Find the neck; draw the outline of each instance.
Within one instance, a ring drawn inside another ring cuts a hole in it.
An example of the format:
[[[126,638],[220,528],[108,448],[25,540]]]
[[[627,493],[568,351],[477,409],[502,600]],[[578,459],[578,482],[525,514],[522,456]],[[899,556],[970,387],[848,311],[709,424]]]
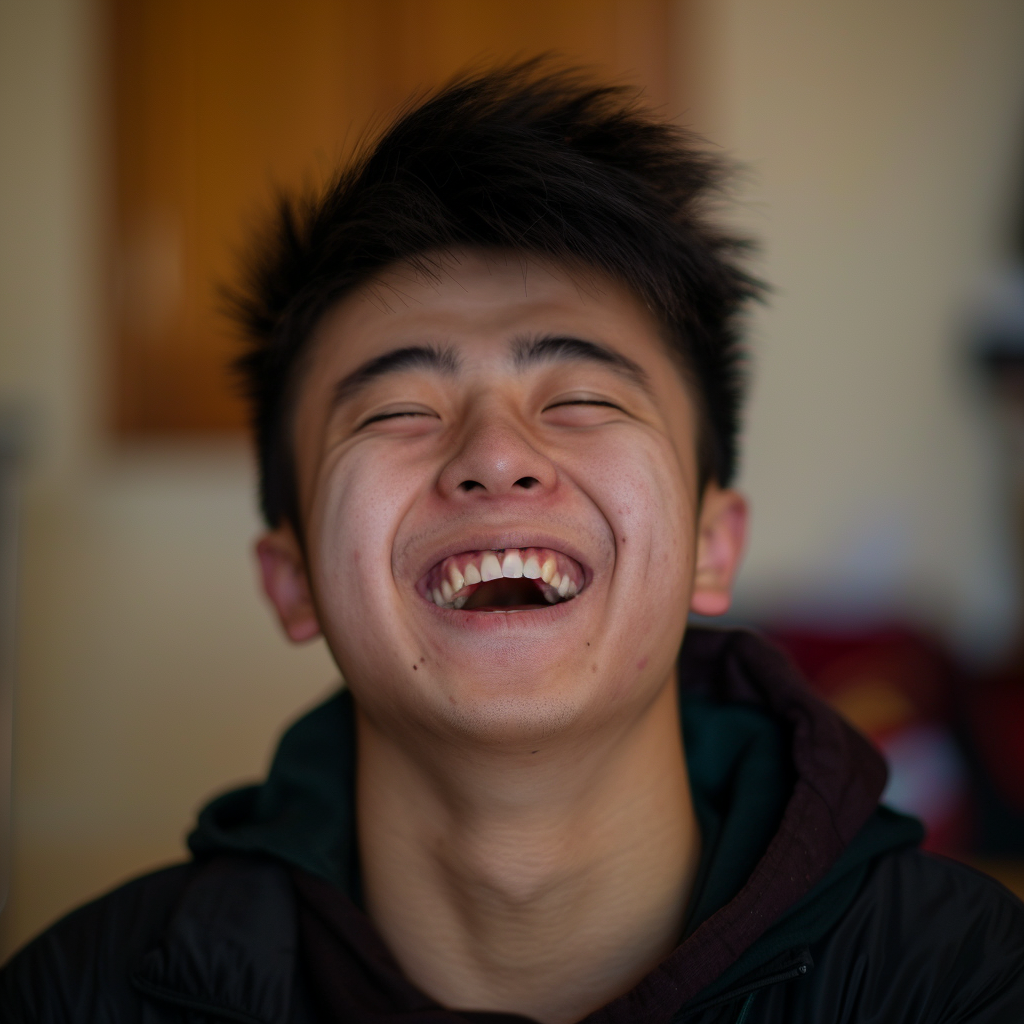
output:
[[[549,1024],[574,1022],[629,989],[677,945],[700,850],[680,734],[676,685],[670,679],[652,704],[627,728],[563,745],[547,740],[542,751],[487,749],[472,756],[454,750],[449,761],[431,751],[429,760],[378,731],[361,713],[358,718],[358,830],[367,910],[408,977],[425,992],[450,1009],[515,1012]]]

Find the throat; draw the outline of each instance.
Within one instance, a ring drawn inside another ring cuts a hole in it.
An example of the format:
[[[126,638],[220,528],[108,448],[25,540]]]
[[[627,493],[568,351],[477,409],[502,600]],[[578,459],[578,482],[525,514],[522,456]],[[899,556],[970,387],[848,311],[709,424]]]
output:
[[[501,578],[479,584],[468,597],[462,609],[466,611],[505,611],[526,610],[547,607],[549,603],[545,599],[541,590],[532,580],[524,577],[516,579]]]
[[[516,1014],[547,1024],[572,1024],[630,990],[677,946],[700,855],[700,836],[692,804],[680,731],[674,678],[625,733],[620,728],[581,750],[576,742],[567,743],[559,758],[507,757],[452,757],[442,775],[421,772],[410,748],[397,746],[360,717],[358,831],[367,911],[409,980],[443,1006]],[[550,748],[552,736],[536,743]]]

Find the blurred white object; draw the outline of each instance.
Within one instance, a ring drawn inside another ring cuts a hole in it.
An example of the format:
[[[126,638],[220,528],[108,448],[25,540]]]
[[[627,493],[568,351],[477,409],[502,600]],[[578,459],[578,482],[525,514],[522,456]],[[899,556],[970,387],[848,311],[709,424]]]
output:
[[[1024,361],[1024,264],[1012,263],[994,272],[980,285],[973,312],[973,331],[980,356],[984,360],[1001,355],[1012,356]]]
[[[930,723],[920,723],[899,731],[881,741],[880,745],[890,769],[889,780],[881,799],[888,805],[921,818],[930,832],[937,830],[956,812],[967,793],[968,779],[963,757],[948,730]]]

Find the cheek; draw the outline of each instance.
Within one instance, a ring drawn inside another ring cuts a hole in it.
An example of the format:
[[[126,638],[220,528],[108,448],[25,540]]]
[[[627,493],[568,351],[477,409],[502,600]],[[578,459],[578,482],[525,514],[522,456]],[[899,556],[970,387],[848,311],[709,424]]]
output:
[[[607,440],[593,457],[590,494],[615,535],[615,568],[610,583],[606,637],[634,671],[643,672],[648,666],[637,667],[638,650],[655,661],[659,673],[667,662],[672,662],[686,619],[693,569],[695,525],[695,491],[668,440],[647,436],[638,444],[634,436]]]
[[[340,641],[347,627],[358,624],[362,618],[380,618],[382,602],[386,603],[394,587],[391,562],[394,536],[419,486],[416,472],[407,465],[382,460],[370,451],[349,453],[344,460],[324,471],[314,499],[315,515],[311,517],[309,532],[310,559],[315,568],[313,586],[326,631]]]
[[[617,559],[622,564],[649,559],[656,565],[681,565],[690,558],[694,530],[695,504],[694,489],[684,468],[680,466],[673,447],[667,440],[647,435],[639,445],[634,437],[605,439],[589,461],[591,482],[588,489],[614,532]]]

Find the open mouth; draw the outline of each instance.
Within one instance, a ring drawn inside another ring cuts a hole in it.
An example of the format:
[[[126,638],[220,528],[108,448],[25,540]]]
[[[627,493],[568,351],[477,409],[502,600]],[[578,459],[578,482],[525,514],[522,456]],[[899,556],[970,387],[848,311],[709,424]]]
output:
[[[585,574],[579,563],[560,552],[543,548],[508,549],[466,552],[447,557],[433,567],[418,583],[419,592],[440,607],[454,610],[492,612],[522,611],[540,608],[570,600],[584,587]]]

